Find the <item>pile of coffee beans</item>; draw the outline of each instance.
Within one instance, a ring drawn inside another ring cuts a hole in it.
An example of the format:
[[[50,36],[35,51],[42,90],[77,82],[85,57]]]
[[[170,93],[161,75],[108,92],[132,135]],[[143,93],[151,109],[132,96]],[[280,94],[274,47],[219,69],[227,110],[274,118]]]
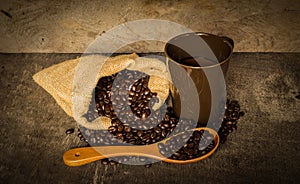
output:
[[[237,123],[240,118],[240,117],[244,116],[245,113],[242,111],[240,111],[240,106],[238,102],[239,101],[234,100],[230,101],[231,100],[227,100],[225,110],[225,112],[221,126],[219,130],[217,130],[220,138],[220,142],[223,143],[225,143],[229,134],[233,132],[235,130],[237,130]]]
[[[174,130],[178,121],[175,117],[171,108],[166,108],[168,109],[163,119],[158,125],[153,128],[147,130],[135,129],[128,125],[121,122],[118,118],[112,119],[110,127],[106,130],[91,130],[79,125],[80,132],[77,133],[80,139],[87,142],[93,146],[110,145],[116,145],[124,142],[136,145],[145,145],[155,143],[160,141],[164,139],[169,135],[170,135],[172,131],[177,132],[184,130],[185,129],[179,129],[175,131]],[[183,121],[180,123],[184,123]]]
[[[96,99],[96,112],[98,112],[99,116],[106,116],[110,118],[116,117],[116,115],[115,115],[111,101],[111,90],[115,75],[110,76],[104,77],[103,77],[99,80],[95,89]],[[92,115],[91,118],[93,117]]]
[[[110,127],[106,130],[92,130],[79,126],[78,136],[82,140],[93,146],[112,145],[118,145],[124,142],[136,145],[143,145],[152,144],[163,140],[172,133],[177,134],[181,132],[185,132],[193,128],[203,126],[203,124],[195,122],[191,120],[177,118],[174,113],[172,107],[163,107],[153,111],[153,105],[158,102],[157,94],[152,92],[148,87],[149,76],[143,73],[136,71],[124,70],[109,77],[103,77],[99,80],[95,89],[95,105],[91,104],[89,109],[86,115],[87,119],[91,122],[100,116],[105,116],[112,119]],[[160,152],[172,159],[179,160],[184,160],[196,158],[206,154],[215,147],[215,143],[213,139],[213,135],[206,131],[194,131],[192,135],[182,134],[180,139],[173,137],[164,144],[159,143]],[[240,111],[240,107],[237,101],[232,101],[228,100],[226,104],[225,112],[221,126],[216,124],[215,129],[219,134],[221,143],[225,143],[229,134],[233,131],[237,129],[237,121],[245,113]],[[101,161],[105,165],[109,164],[113,165],[117,162],[124,162],[130,157],[123,157],[119,159],[105,159]],[[65,132],[68,134],[75,132],[69,129]],[[184,141],[180,144],[174,143],[175,140]],[[178,148],[174,145],[184,145]],[[141,158],[140,159],[147,161],[147,158]]]
[[[152,109],[153,105],[159,101],[156,93],[152,93],[148,87],[149,76],[137,71],[124,70],[112,76],[103,77],[99,80],[95,90],[95,99],[96,105],[91,105],[87,115],[88,120],[92,121],[99,116],[105,116],[112,119],[111,125],[108,130],[114,137],[123,142],[130,143],[136,145],[143,145],[155,143],[167,137],[175,128],[178,121],[174,114],[173,109],[164,107],[156,110]],[[92,144],[96,143],[105,144],[108,142],[101,140],[99,136],[96,136],[95,131],[86,130],[84,127],[79,128],[89,134],[84,133],[84,135],[92,135],[87,137],[87,139],[92,139]],[[97,132],[101,135],[105,133],[102,132]],[[86,140],[90,142],[91,140]]]
[[[129,100],[128,105],[130,106],[131,110],[137,117],[145,119],[146,118],[151,114],[151,112],[150,108],[152,108],[154,104],[158,102],[157,93],[152,93],[148,87],[149,77],[150,76],[146,76],[136,81],[130,90],[128,100]]]
[[[158,102],[157,93],[152,93],[148,87],[149,76],[137,71],[124,70],[109,77],[103,77],[99,80],[97,85],[95,89],[95,94],[96,108],[100,116],[106,116],[113,119],[117,117],[124,123],[132,123],[134,129],[136,125],[135,122],[140,119],[147,119],[152,121],[150,122],[143,122],[143,126],[150,124],[156,125],[163,117],[155,117],[155,115],[162,115],[157,110],[150,118],[151,111],[154,104]],[[146,129],[150,128],[144,127]]]
[[[136,129],[131,127],[127,124],[125,124],[118,119],[114,119],[112,120],[112,124],[108,129],[109,132],[115,136],[121,141],[136,145],[145,145],[154,143],[164,139],[165,138],[175,129],[177,122],[175,118],[171,116],[173,116],[172,111],[168,110],[165,115],[163,120],[155,127],[147,130]],[[142,121],[139,126],[144,124],[142,123],[148,123]]]
[[[202,156],[206,154],[212,150],[215,146],[215,144],[214,135],[209,132],[210,131],[204,130],[197,130],[192,133],[192,135],[189,135],[187,131],[181,135],[180,134],[170,138],[171,139],[167,140],[165,144],[161,143],[158,144],[159,149],[161,154],[171,159],[178,160],[187,160],[197,158]]]

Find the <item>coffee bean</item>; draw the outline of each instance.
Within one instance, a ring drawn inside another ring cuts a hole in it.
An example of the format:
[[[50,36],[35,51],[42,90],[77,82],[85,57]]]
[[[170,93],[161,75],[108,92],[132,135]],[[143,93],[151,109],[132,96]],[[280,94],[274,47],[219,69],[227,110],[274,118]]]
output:
[[[144,134],[142,137],[142,141],[149,142],[150,140],[150,135],[148,134]]]
[[[144,157],[140,157],[139,160],[142,162],[144,162],[148,159]]]
[[[152,140],[155,140],[157,135],[155,132],[152,132],[150,136]]]
[[[89,139],[91,140],[87,141],[92,144],[96,144],[96,140],[97,141],[95,137],[93,137]]]
[[[134,134],[131,132],[129,132],[125,134],[123,132],[123,135],[125,135],[127,139],[130,139],[134,137]]]
[[[118,125],[117,130],[118,132],[122,132],[124,127],[122,126],[124,125]]]
[[[126,132],[130,132],[131,130],[131,129],[127,124],[124,128],[125,133]]]
[[[138,85],[136,89],[136,92],[140,92],[142,88],[141,85]]]
[[[141,117],[144,119],[148,116],[146,112],[143,112]]]
[[[107,159],[102,159],[101,162],[101,164],[106,165],[108,165],[109,164],[109,160]]]
[[[103,100],[105,104],[109,104],[110,102],[110,100],[106,98]]]
[[[242,111],[240,113],[239,111],[239,116],[244,116],[245,113]]]
[[[152,164],[146,164],[145,167],[148,168],[152,166]]]
[[[120,132],[115,135],[118,137],[122,137],[124,135]]]
[[[67,134],[71,134],[74,133],[75,129],[74,128],[71,128],[67,129],[65,133]]]
[[[83,137],[80,137],[80,140],[86,142],[88,141]]]
[[[164,123],[163,125],[165,128],[169,128],[169,124],[168,123]]]
[[[118,129],[114,126],[110,126],[108,129],[110,133],[115,133]]]
[[[110,160],[109,163],[111,165],[117,165],[119,163],[113,160]]]
[[[140,129],[137,133],[138,136],[141,137],[142,137],[143,133],[142,129],[141,131]]]
[[[155,127],[154,130],[157,134],[160,134],[161,133],[161,129],[159,127]]]
[[[113,125],[111,126],[116,126],[121,125],[121,122],[117,119],[113,119],[111,123]]]
[[[166,130],[162,130],[161,135],[162,137],[166,137],[167,133]]]

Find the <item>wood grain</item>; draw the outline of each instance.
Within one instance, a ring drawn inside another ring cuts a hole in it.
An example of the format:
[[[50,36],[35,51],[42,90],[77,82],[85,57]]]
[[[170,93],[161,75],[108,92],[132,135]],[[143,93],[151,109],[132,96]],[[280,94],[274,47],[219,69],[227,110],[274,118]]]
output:
[[[175,22],[185,26],[195,31],[199,31],[228,36],[234,39],[236,43],[235,51],[240,52],[299,52],[300,34],[299,32],[300,28],[299,18],[300,14],[300,8],[298,0],[283,1],[279,0],[253,2],[245,1],[226,1],[222,2],[189,0],[181,1],[162,1],[152,0],[138,1],[134,0],[124,1],[119,0],[107,1],[102,1],[92,0],[87,2],[75,1],[70,2],[57,0],[51,1],[32,1],[2,0],[0,3],[0,9],[8,13],[12,18],[9,17],[4,14],[0,14],[0,52],[21,53],[25,52],[76,53],[83,53],[93,41],[104,32],[108,31],[114,27],[126,22],[142,19],[152,19],[167,20]],[[159,52],[163,51],[163,45],[159,44],[140,43],[125,47],[119,52]]]

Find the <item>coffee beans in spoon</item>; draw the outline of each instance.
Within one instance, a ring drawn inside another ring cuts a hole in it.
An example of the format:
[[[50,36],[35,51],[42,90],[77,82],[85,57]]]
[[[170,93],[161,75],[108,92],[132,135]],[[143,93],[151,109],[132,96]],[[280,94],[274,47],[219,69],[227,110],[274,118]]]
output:
[[[215,144],[214,135],[209,132],[210,131],[204,130],[200,130],[202,131],[194,131],[191,137],[188,133],[186,133],[182,135],[175,136],[168,140],[167,140],[165,144],[161,143],[158,145],[160,150],[160,153],[174,160],[187,160],[197,158],[202,156],[210,152],[215,146]]]

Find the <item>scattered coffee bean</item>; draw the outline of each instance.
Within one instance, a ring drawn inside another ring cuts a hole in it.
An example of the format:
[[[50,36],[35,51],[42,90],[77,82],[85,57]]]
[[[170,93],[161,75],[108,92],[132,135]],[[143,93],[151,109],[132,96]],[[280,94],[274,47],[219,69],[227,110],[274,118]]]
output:
[[[108,164],[113,165],[115,165],[119,163],[113,160],[108,161],[111,162]]]
[[[110,161],[106,158],[107,159],[102,159],[101,162],[101,164],[106,165],[108,165]]]
[[[152,164],[146,164],[145,167],[148,168],[152,166]]]
[[[70,128],[65,131],[66,134],[70,134],[74,133],[75,129],[74,128]]]

